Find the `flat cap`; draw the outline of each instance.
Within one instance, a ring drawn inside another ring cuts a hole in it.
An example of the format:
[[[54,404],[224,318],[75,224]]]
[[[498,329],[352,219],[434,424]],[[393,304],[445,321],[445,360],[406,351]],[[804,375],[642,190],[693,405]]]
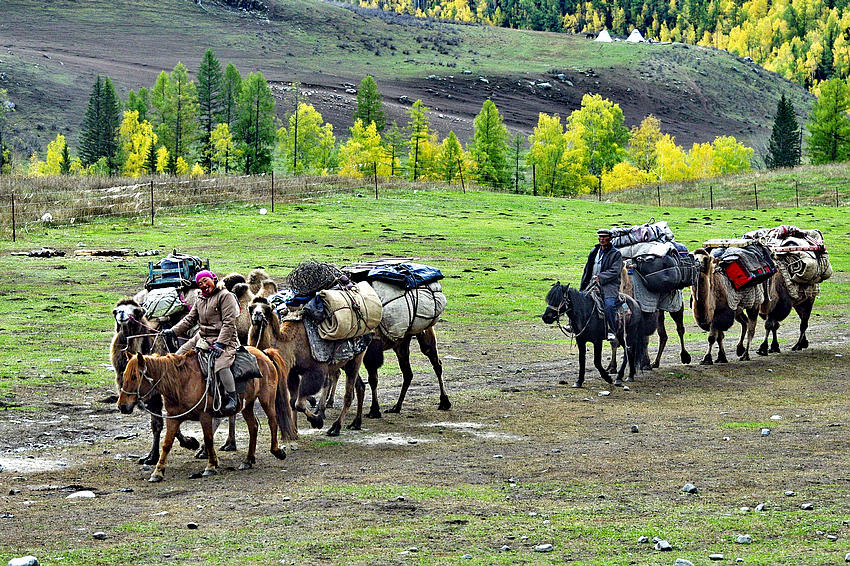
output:
[[[597,230],[597,236],[612,236],[612,233],[613,234],[611,230],[606,228],[601,228]]]

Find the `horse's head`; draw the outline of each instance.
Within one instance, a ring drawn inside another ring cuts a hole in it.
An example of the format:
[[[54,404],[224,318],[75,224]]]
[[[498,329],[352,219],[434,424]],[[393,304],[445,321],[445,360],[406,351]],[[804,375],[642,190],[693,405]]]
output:
[[[563,285],[558,281],[551,288],[546,297],[547,307],[545,311],[541,316],[543,323],[550,324],[558,320],[562,314],[566,313],[570,310],[569,289],[569,284]]]
[[[116,332],[126,328],[132,324],[139,324],[145,315],[144,309],[132,298],[125,298],[118,301],[112,312],[116,323]]]
[[[138,403],[140,396],[143,396],[144,392],[150,389],[150,379],[147,375],[147,369],[144,357],[141,353],[134,354],[126,352],[128,362],[123,374],[118,403],[119,410],[124,414],[130,414]]]

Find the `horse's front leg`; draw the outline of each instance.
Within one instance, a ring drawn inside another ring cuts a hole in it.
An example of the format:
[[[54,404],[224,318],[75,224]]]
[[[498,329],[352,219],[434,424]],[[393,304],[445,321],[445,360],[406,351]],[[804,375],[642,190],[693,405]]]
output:
[[[586,364],[586,342],[578,341],[579,367],[579,371],[578,376],[576,380],[573,385],[574,388],[578,388],[582,387],[584,380],[585,376]]]
[[[676,313],[671,313],[671,318],[675,321],[677,333],[680,341],[680,359],[683,364],[690,364],[692,360],[691,356],[686,348],[684,338],[685,333],[684,318],[684,308]]]
[[[245,458],[240,465],[238,469],[243,470],[251,469],[256,461],[255,453],[256,449],[258,430],[258,421],[254,412],[254,399],[250,399],[250,404],[247,400],[250,398],[246,397],[242,414],[247,426],[249,434],[249,442],[248,451]],[[277,428],[275,427],[274,432],[277,437]]]
[[[616,385],[622,385],[622,381],[620,377],[617,378],[617,383],[613,382],[611,377],[607,370],[602,363],[602,352],[603,346],[601,340],[599,341],[593,342],[594,365],[599,372],[603,380],[610,384],[613,383]]]
[[[611,359],[606,369],[609,373],[613,373],[617,371],[618,364],[617,363],[617,352],[619,341],[610,343],[611,351]]]
[[[165,438],[162,444],[161,452],[156,466],[148,481],[151,482],[161,482],[164,476],[164,471],[168,455],[173,445],[173,443],[180,426],[180,422],[175,419],[168,419],[166,423],[166,433]]]
[[[202,476],[209,476],[217,474],[217,469],[218,461],[214,446],[213,429],[213,417],[207,413],[201,413],[199,418],[203,433],[203,441],[208,454],[208,461],[207,465],[202,473]]]
[[[668,340],[668,334],[666,330],[665,323],[664,311],[659,310],[657,313],[657,331],[659,339],[659,344],[657,353],[654,361],[650,367],[652,368],[656,368],[660,367],[660,361]],[[648,347],[647,349],[646,356],[646,360],[648,364]]]
[[[152,465],[158,462],[160,455],[160,440],[163,427],[163,419],[152,414],[151,419],[152,445],[148,455],[141,457],[138,461],[139,464],[143,464]],[[158,407],[155,403],[148,403],[148,407],[152,413],[161,414],[162,408],[161,402]]]

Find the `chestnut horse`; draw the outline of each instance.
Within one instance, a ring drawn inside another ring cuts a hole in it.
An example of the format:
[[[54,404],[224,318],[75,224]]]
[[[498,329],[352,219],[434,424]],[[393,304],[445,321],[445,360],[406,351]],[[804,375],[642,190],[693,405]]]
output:
[[[118,401],[119,410],[124,414],[130,414],[136,405],[156,394],[161,395],[166,411],[166,432],[158,462],[148,481],[157,482],[162,480],[168,454],[182,422],[186,420],[197,420],[201,425],[209,462],[201,475],[206,476],[215,475],[218,462],[213,443],[213,422],[212,397],[208,394],[206,381],[201,372],[197,351],[193,350],[184,355],[170,354],[163,356],[153,355],[129,354]],[[286,386],[278,388],[279,378],[285,380],[290,368],[278,351],[270,349],[265,353],[249,346],[248,350],[256,357],[263,378],[248,380],[244,395],[240,395],[240,403],[244,401],[242,414],[249,430],[249,450],[239,469],[250,469],[255,462],[258,422],[254,412],[254,401],[258,398],[267,416],[271,437],[271,454],[282,460],[287,454],[278,446],[278,425],[285,439],[296,437]]]

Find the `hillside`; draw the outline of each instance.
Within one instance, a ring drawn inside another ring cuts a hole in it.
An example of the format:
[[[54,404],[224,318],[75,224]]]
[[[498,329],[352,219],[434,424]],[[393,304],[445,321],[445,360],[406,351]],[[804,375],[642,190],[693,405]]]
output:
[[[465,143],[472,134],[472,120],[486,98],[493,98],[510,129],[530,134],[540,112],[570,114],[586,92],[598,92],[621,105],[629,126],[651,113],[661,118],[663,131],[673,134],[681,145],[709,141],[719,135],[733,135],[759,150],[765,143],[780,92],[791,93],[801,121],[805,119],[812,99],[803,89],[755,65],[718,50],[679,45],[598,44],[582,36],[441,23],[307,0],[277,3],[261,14],[231,9],[221,3],[184,0],[147,0],[44,3],[31,0],[6,0],[0,30],[0,86],[7,89],[18,110],[10,116],[9,138],[19,155],[42,149],[58,133],[65,133],[75,145],[90,89],[97,73],[111,76],[122,97],[131,89],[152,86],[160,70],[171,70],[179,60],[194,71],[205,48],[211,47],[223,63],[233,62],[243,74],[260,69],[273,85],[281,118],[292,105],[285,88],[293,80],[301,81],[312,103],[343,137],[350,125],[355,96],[345,90],[367,74],[374,75],[384,96],[388,119],[406,123],[406,108],[419,97],[431,110],[432,126],[442,135],[453,129]]]

